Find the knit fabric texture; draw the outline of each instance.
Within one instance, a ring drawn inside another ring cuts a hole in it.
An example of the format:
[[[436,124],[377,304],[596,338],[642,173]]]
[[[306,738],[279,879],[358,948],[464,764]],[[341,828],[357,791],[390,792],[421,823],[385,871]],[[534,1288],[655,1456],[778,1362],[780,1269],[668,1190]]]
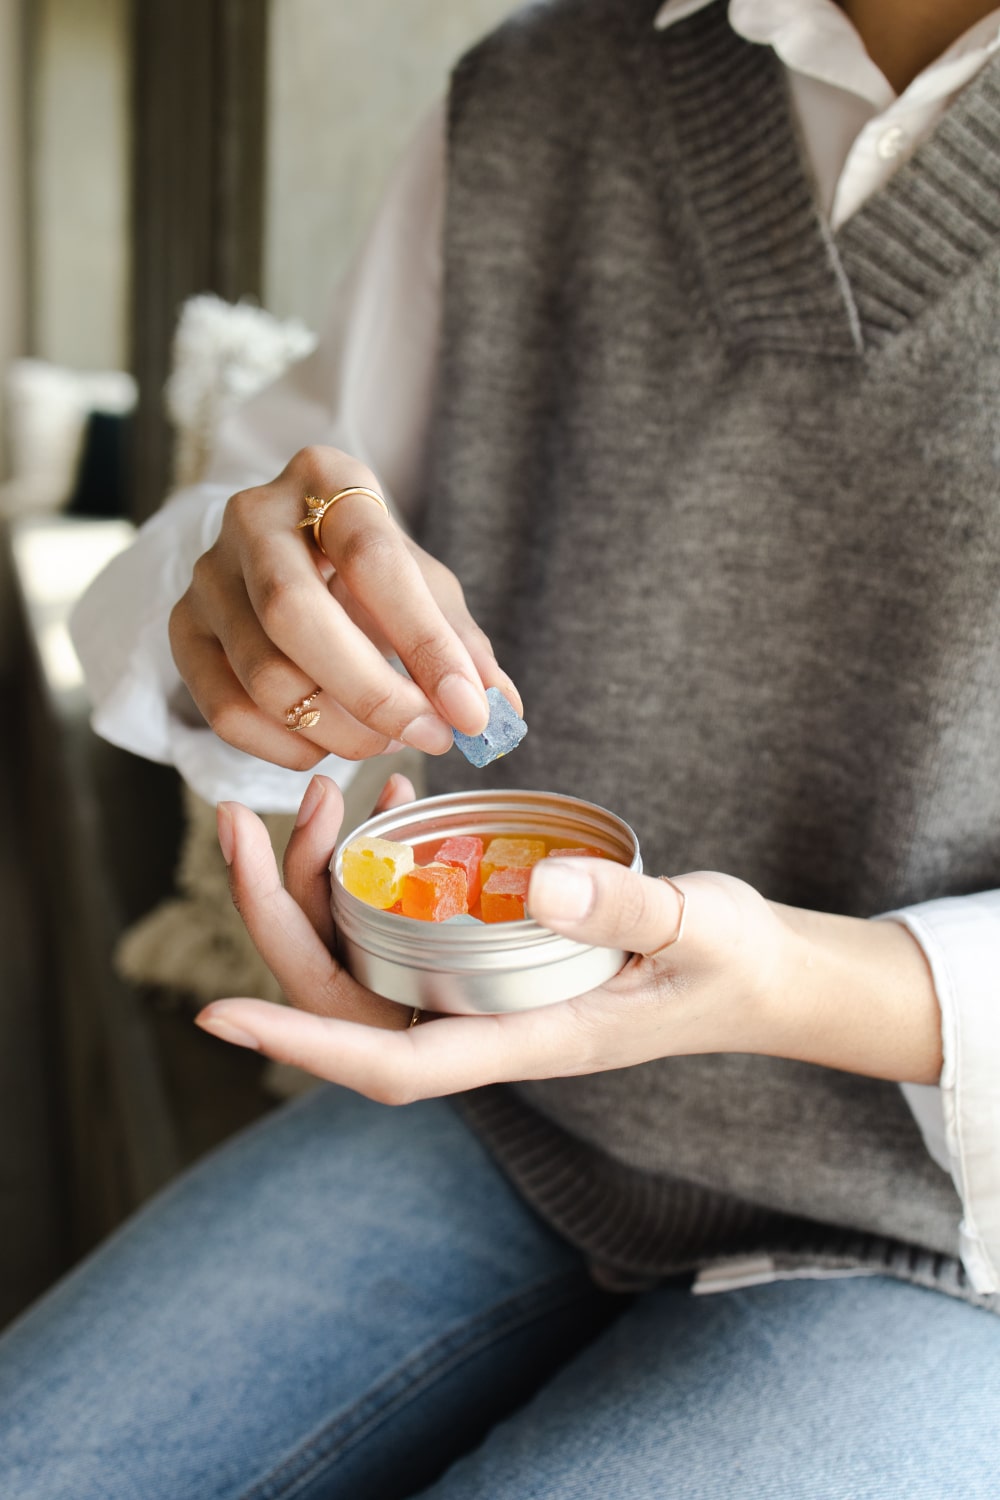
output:
[[[1000,884],[1000,591],[998,587],[1000,406],[1000,69],[990,65],[954,104],[931,140],[834,236],[818,211],[778,61],[732,33],[722,2],[658,33],[655,0],[560,0],[529,6],[461,62],[451,92],[444,333],[424,542],[460,576],[472,610],[522,691],[530,732],[522,747],[484,772],[434,761],[431,791],[488,785],[563,790],[616,810],[638,831],[648,872],[723,869],[779,902],[859,916]],[[932,1162],[896,1085],[778,1059],[725,1055],[662,1060],[625,1071],[482,1091],[461,1106],[520,1188],[558,1229],[621,1274],[662,1274],[753,1249],[783,1260],[875,1267],[964,1292],[956,1255],[960,1206],[949,1177]]]

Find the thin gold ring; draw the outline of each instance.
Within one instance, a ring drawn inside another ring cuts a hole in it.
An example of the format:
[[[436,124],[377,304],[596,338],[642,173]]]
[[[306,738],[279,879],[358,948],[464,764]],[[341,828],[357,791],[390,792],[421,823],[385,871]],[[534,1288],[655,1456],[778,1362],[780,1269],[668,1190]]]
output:
[[[654,953],[646,956],[651,957],[658,955],[679,942],[683,934],[686,914],[686,893],[669,877],[662,875],[657,878],[669,885],[673,889],[680,901],[680,909],[676,931],[670,939],[659,947]]]
[[[414,1007],[408,1024],[407,1029],[411,1029],[418,1025],[423,1015],[422,1009],[418,1007]]]
[[[321,690],[318,686],[305,698],[291,707],[285,714],[285,726],[292,732],[297,732],[311,728],[317,724],[321,717],[321,711],[311,709],[311,705]]]
[[[388,506],[384,498],[376,490],[363,486],[352,486],[340,490],[325,501],[309,494],[304,498],[308,508],[306,516],[296,523],[296,529],[312,528],[314,541],[317,547],[323,555],[328,557],[321,539],[321,525],[328,511],[337,503],[347,497],[358,495],[365,497],[375,502],[387,516],[391,518]]]

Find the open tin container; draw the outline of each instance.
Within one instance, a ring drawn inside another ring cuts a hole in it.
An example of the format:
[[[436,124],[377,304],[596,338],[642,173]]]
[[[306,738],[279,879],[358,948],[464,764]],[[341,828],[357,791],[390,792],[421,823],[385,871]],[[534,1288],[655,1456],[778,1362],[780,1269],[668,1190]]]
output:
[[[601,807],[564,795],[531,791],[495,790],[447,794],[425,799],[379,814],[342,836],[332,859],[332,910],[338,933],[339,957],[353,977],[380,996],[425,1010],[458,1014],[481,1014],[526,1010],[572,998],[602,984],[619,971],[628,956],[621,950],[586,946],[547,930],[532,920],[475,925],[424,922],[371,907],[346,891],[341,880],[343,847],[356,837],[381,838],[412,845],[420,863],[428,860],[432,846],[450,836],[475,835],[484,838],[521,835],[545,838],[564,847],[589,845],[636,872],[643,870],[637,836],[621,818]]]

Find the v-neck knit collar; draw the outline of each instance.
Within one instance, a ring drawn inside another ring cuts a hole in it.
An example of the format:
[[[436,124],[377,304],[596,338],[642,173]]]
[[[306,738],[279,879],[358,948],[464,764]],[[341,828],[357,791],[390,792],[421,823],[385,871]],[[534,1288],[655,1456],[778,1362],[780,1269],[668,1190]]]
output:
[[[785,66],[866,98],[877,109],[882,110],[898,96],[868,53],[855,26],[835,0],[729,0],[726,13],[734,31],[748,41],[772,47]],[[972,25],[914,79],[906,92],[921,101],[948,93],[968,80],[964,70],[969,60],[980,63],[1000,46],[1000,7]],[[666,0],[655,16],[654,27],[664,31],[712,4],[715,0]]]
[[[744,346],[850,358],[899,331],[955,279],[1000,241],[1000,65],[991,61],[960,96],[931,137],[882,189],[835,236],[823,223],[793,123],[783,69],[772,51],[740,39],[728,23],[725,4],[716,0],[661,34],[659,47],[635,46],[636,65],[646,82],[646,106],[658,116],[667,113],[659,151],[670,151],[670,173],[681,164],[697,233],[704,247],[703,270],[727,336]]]

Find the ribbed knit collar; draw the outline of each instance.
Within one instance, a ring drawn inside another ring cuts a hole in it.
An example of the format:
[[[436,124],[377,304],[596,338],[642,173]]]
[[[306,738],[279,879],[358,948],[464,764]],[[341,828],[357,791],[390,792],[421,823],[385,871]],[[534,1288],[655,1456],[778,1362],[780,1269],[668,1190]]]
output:
[[[647,27],[656,7],[638,6],[635,63],[643,83],[645,106],[654,116],[653,149],[673,193],[680,162],[694,234],[703,248],[702,272],[725,338],[739,345],[850,359],[897,332],[1000,242],[1000,64],[989,63],[959,97],[934,134],[884,188],[834,236],[822,221],[797,134],[782,69],[772,51],[742,41],[728,24],[723,0],[675,24],[650,47]]]

